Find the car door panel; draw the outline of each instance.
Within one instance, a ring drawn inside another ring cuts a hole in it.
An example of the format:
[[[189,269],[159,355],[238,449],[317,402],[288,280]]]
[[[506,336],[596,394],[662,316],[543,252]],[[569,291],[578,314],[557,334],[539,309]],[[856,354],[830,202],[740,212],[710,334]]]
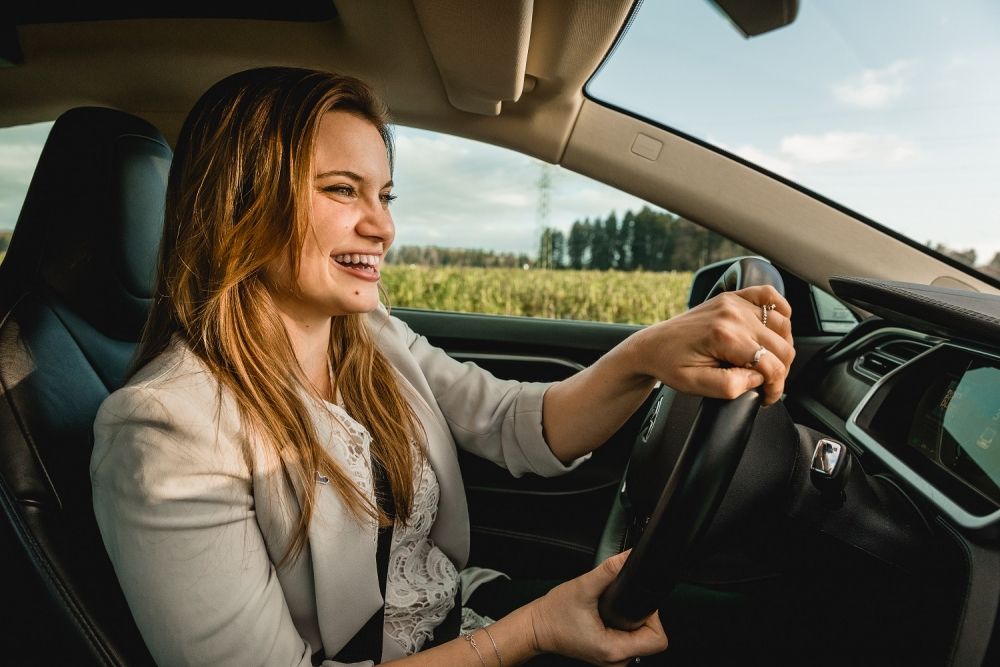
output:
[[[465,452],[458,453],[468,497],[473,537],[471,562],[522,577],[565,578],[590,568],[603,526],[624,471],[645,408],[639,410],[620,431],[578,468],[566,475],[548,479],[529,474],[517,479],[490,462]],[[500,378],[546,382],[559,381],[582,369],[640,327],[624,325],[397,309],[392,312],[459,361],[472,361]]]

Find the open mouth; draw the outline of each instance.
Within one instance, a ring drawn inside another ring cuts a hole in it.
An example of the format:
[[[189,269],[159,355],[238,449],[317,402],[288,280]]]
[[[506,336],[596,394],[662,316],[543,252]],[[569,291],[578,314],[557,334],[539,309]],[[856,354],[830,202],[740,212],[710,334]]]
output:
[[[377,255],[349,254],[340,254],[332,257],[333,261],[340,266],[359,276],[371,279],[378,279],[380,274],[378,268],[381,262],[381,257]]]

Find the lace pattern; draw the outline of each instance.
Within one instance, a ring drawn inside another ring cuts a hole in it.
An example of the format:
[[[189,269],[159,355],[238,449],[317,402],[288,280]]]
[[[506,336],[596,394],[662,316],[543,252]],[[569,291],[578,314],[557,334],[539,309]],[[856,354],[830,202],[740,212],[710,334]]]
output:
[[[376,501],[370,451],[371,447],[371,437],[366,428],[347,414],[345,410],[338,405],[324,401],[325,406],[343,430],[341,434],[334,429],[332,447],[343,452],[346,463],[346,471],[373,505]],[[368,519],[369,533],[373,543],[378,543],[378,525],[375,518]],[[317,472],[317,480],[322,484],[322,480]]]
[[[408,525],[396,524],[390,554],[385,613],[385,630],[409,654],[419,651],[453,607],[459,583],[458,573],[453,563],[428,537],[436,518],[439,496],[437,479],[425,457],[421,456],[416,464],[414,508]]]
[[[385,631],[409,654],[419,651],[453,607],[459,585],[458,571],[450,559],[434,544],[429,535],[436,519],[439,497],[439,488],[437,479],[426,457],[421,453],[417,453],[414,469],[414,489],[413,510],[407,525],[397,524],[394,529],[388,568],[385,610]],[[325,403],[345,432],[334,438],[334,446],[345,452],[348,472],[374,502],[374,486],[370,455],[371,438],[366,429],[335,404]],[[473,611],[468,621],[476,627],[487,624]],[[377,542],[377,524],[372,520],[372,539]],[[463,610],[463,627],[466,627],[466,612],[472,610]]]

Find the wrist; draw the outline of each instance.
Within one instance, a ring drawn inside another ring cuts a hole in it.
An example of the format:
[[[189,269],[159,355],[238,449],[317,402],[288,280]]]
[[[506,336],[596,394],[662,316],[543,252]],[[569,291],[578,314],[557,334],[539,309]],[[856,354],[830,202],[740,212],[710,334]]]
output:
[[[501,664],[505,667],[521,664],[540,654],[542,650],[538,647],[539,643],[535,634],[533,609],[536,602],[532,602],[513,611],[488,627],[488,631],[476,630],[477,639],[483,634],[479,646],[485,663],[489,666]]]
[[[649,346],[657,343],[656,338],[649,333],[650,328],[648,327],[631,335],[612,351],[616,353],[615,365],[624,375],[623,380],[629,385],[643,386],[656,381],[658,379],[649,373],[649,360],[655,356]],[[662,345],[662,339],[658,342]]]
[[[553,645],[549,635],[549,629],[543,609],[545,596],[541,597],[516,611],[524,613],[524,621],[526,625],[525,635],[528,640],[528,644],[533,655],[553,652]]]

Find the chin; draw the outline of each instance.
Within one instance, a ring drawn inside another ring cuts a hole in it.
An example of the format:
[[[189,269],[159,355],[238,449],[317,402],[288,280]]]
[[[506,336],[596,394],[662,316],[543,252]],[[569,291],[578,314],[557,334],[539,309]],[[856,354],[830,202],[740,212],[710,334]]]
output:
[[[329,312],[336,316],[340,315],[363,314],[370,313],[378,308],[380,301],[377,294],[373,298],[356,297],[350,300],[342,300],[333,305]]]

